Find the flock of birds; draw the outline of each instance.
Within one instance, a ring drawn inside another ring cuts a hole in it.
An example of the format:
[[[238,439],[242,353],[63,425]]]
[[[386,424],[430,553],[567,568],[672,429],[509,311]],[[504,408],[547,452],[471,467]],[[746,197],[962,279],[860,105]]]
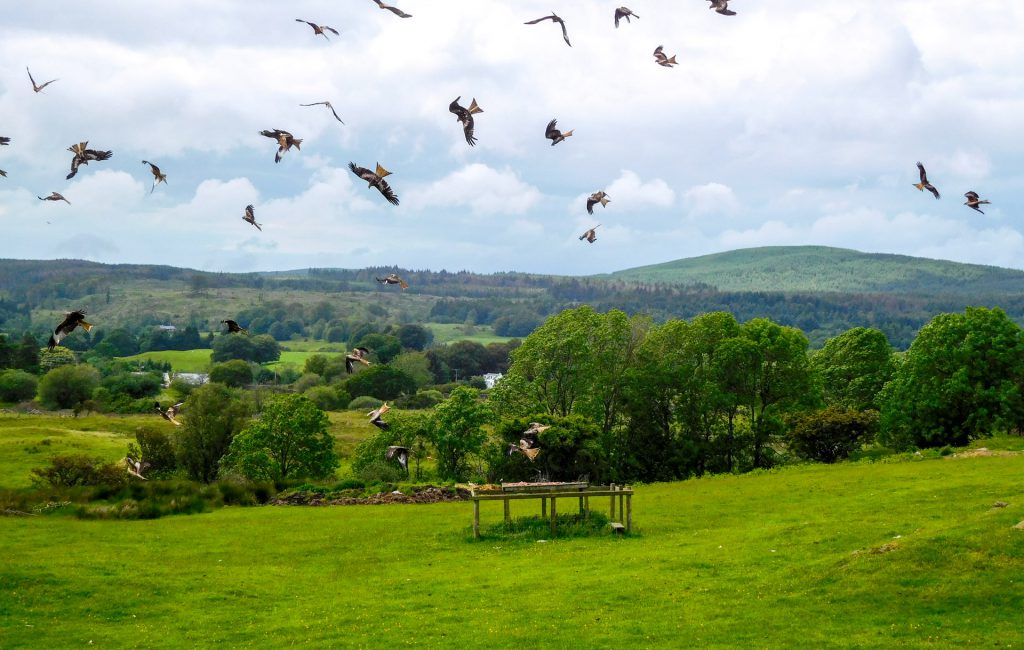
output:
[[[375,189],[392,205],[399,205],[399,197],[384,178],[392,174],[377,161],[374,170],[349,162],[349,168],[354,175],[367,182],[367,187]],[[90,148],[87,140],[67,147],[72,156],[66,181],[75,177],[83,165],[109,160],[113,155],[113,151]],[[477,144],[474,116],[484,112],[474,97],[467,106],[460,105],[460,95],[450,103],[448,109],[462,126],[464,138],[469,146]],[[51,351],[78,326],[89,332],[93,325],[85,321],[85,310],[69,311],[51,335],[48,346]],[[537,435],[549,427],[532,422],[517,444],[510,444],[507,454],[522,453],[533,462],[539,450]],[[278,164],[284,155],[293,148],[301,150],[302,139],[283,129],[268,129],[258,132],[278,144],[274,159]],[[547,123],[544,136],[554,146],[565,141],[574,134],[574,130],[560,131],[556,117]],[[346,371],[351,374],[356,363],[369,365],[369,350],[359,347],[345,354]],[[549,15],[523,23],[532,26],[547,21],[558,24],[567,47],[572,47],[565,20],[553,12]],[[388,447],[386,457],[408,471],[409,449],[399,446]],[[336,28],[296,17],[296,22],[307,24],[315,36],[341,35]],[[938,200],[941,193],[928,179],[925,167],[917,161],[920,182],[913,184],[921,191],[929,190]],[[595,205],[607,206],[611,199],[605,191],[596,191],[587,198],[586,207],[588,214],[593,215]],[[613,14],[615,29],[623,19],[628,23],[641,17],[627,7],[616,7]],[[381,417],[391,409],[385,404],[367,414],[372,425],[386,430],[389,426]],[[659,44],[653,54],[656,64],[670,68],[678,64],[676,55],[668,56]],[[153,177],[151,194],[161,182],[167,184],[167,177],[156,164],[143,159]],[[182,404],[178,403],[165,410],[157,403],[156,412],[175,425],[181,424],[176,418]],[[737,13],[729,8],[729,0],[708,0],[712,11],[725,16],[733,16]],[[967,206],[984,214],[979,206],[991,203],[972,190],[965,193]],[[409,284],[395,273],[375,280],[384,285],[399,285],[404,291]],[[256,222],[254,205],[245,206],[242,219],[262,232],[262,224]],[[330,102],[326,100],[299,105],[303,107],[324,106],[339,123],[345,124]],[[60,79],[52,79],[40,84],[35,81],[30,69],[26,68],[33,92],[39,93]],[[386,4],[380,0],[372,0],[380,8],[402,18],[413,17],[397,7]],[[249,333],[236,322],[229,319],[223,321],[229,334]],[[38,196],[38,200],[71,203],[60,192],[52,191],[49,196]],[[141,479],[145,464],[128,458],[130,471]],[[579,236],[579,240],[595,243],[598,223]],[[0,145],[8,146],[12,139],[7,136],[0,136]],[[8,174],[0,168],[0,177]]]

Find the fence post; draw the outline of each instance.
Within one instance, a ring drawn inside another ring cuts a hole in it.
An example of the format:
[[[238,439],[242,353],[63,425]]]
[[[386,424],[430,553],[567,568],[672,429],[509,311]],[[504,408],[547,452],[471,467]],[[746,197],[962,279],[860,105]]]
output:
[[[480,516],[480,504],[479,499],[474,499],[474,517],[473,524],[474,538],[479,540],[480,536],[479,530]]]
[[[547,515],[547,500],[546,496],[541,498],[542,512],[542,518],[545,518]]]
[[[506,526],[510,524],[510,501],[507,497],[504,500],[504,519]]]
[[[551,516],[550,527],[552,536],[556,535],[556,523],[557,517],[556,498],[552,496],[551,501]]]
[[[615,520],[615,497],[613,493],[610,498],[610,512],[609,521],[614,522]],[[610,486],[610,491],[614,492],[616,488],[613,482]]]
[[[631,532],[632,516],[632,507],[631,505],[632,493],[628,493],[626,497],[626,530],[627,532]]]

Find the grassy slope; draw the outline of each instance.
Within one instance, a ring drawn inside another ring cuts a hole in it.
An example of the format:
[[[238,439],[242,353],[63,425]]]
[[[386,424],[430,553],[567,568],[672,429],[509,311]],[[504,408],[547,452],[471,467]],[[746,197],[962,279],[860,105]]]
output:
[[[29,486],[31,469],[45,466],[49,458],[58,454],[83,453],[113,462],[124,458],[129,443],[135,442],[135,433],[139,428],[160,429],[170,432],[175,428],[157,415],[67,417],[0,414],[0,488],[20,488]],[[330,431],[335,438],[336,452],[341,457],[342,465],[338,472],[339,477],[347,472],[348,460],[357,444],[374,430],[362,412],[329,412]]]
[[[494,334],[490,326],[474,326],[474,333],[466,336],[464,324],[434,323],[423,324],[433,332],[435,344],[446,344],[458,341],[471,341],[485,345],[495,342],[505,342],[512,338]]]
[[[778,472],[639,487],[633,508],[638,537],[512,542],[492,536],[475,543],[470,537],[470,505],[315,508],[230,508],[203,515],[170,517],[154,521],[83,521],[56,517],[0,518],[5,557],[0,575],[0,644],[3,648],[78,645],[212,646],[525,647],[795,647],[971,646],[1024,643],[1018,615],[1024,605],[1024,532],[1010,528],[1024,517],[1023,455],[796,468]],[[348,447],[359,437],[357,414],[339,414],[331,421],[349,435]],[[501,520],[500,505],[484,504],[484,526]],[[4,478],[23,470],[0,454]],[[531,514],[535,507],[515,502],[513,516]],[[39,418],[39,428],[65,423],[57,418]],[[1011,503],[1006,509],[990,509],[995,499]],[[1017,438],[990,445],[1021,447]],[[135,418],[111,418],[130,428]],[[886,544],[894,545],[889,553],[871,553]],[[101,429],[102,418],[84,423]]]
[[[967,295],[997,291],[1018,293],[1024,285],[1024,272],[1002,268],[885,254],[869,254],[851,250],[817,246],[789,246],[745,249],[618,271],[608,276],[617,279],[686,284],[700,282],[731,291],[804,291],[871,292],[937,292]]]

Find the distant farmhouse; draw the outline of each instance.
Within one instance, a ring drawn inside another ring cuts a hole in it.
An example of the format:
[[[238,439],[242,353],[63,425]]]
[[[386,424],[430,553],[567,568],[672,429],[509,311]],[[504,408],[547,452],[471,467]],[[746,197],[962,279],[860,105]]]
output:
[[[206,373],[187,373],[185,372],[171,373],[164,372],[163,375],[163,387],[168,388],[173,380],[180,380],[190,385],[199,386],[208,383],[210,376]]]
[[[482,376],[485,383],[487,389],[493,388],[497,382],[503,378],[503,373],[487,373]]]

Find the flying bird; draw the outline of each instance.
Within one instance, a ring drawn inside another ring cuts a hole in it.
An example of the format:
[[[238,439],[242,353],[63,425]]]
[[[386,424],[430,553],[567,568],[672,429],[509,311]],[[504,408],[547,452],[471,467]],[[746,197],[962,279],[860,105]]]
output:
[[[545,135],[546,138],[552,140],[551,146],[553,146],[573,135],[573,130],[568,131],[563,133],[563,132],[556,128],[557,119],[552,119],[548,124],[546,128]]]
[[[61,194],[55,191],[52,191],[50,196],[44,197],[37,196],[38,200],[51,201],[64,201],[70,205],[70,201],[69,201]]]
[[[306,107],[320,105],[324,105],[329,108],[334,116],[340,123],[345,124],[338,115],[332,105],[330,101],[323,101],[307,104],[300,104],[300,106]]]
[[[382,416],[390,410],[390,408],[385,401],[379,408],[378,408],[366,414],[370,419],[370,423],[383,430],[387,430],[390,428],[388,423],[387,423],[382,420]]]
[[[474,146],[477,140],[474,136],[474,119],[472,116],[477,113],[482,113],[484,110],[477,105],[475,98],[473,98],[468,109],[458,104],[461,95],[450,103],[449,107],[449,111],[455,115],[458,121],[462,123],[465,136],[467,142],[470,146]]]
[[[333,28],[326,25],[319,25],[312,22],[301,19],[294,19],[298,22],[306,23],[308,25],[313,29],[315,35],[321,35],[330,40],[325,31],[329,31],[337,36],[341,34]]]
[[[124,459],[128,473],[142,480],[149,480],[144,476],[142,475],[142,471],[150,466],[148,463],[137,460],[130,456],[128,456]]]
[[[913,184],[916,188],[923,192],[926,188],[934,195],[936,199],[940,199],[940,194],[936,187],[934,186],[928,181],[925,169],[921,162],[917,162],[917,166],[919,170],[920,182]]]
[[[26,70],[30,79],[34,92],[38,93],[42,91],[45,87],[53,83],[59,79],[54,79],[46,82],[40,85],[35,82],[27,65]]]
[[[48,349],[51,351],[67,336],[77,327],[80,326],[87,332],[92,329],[92,325],[85,321],[85,310],[76,310],[78,311],[67,312],[64,319],[54,330],[48,341]]]
[[[389,461],[396,461],[407,474],[408,470],[409,449],[402,446],[388,446],[385,457]]]
[[[162,408],[159,402],[155,402],[154,410],[162,416],[166,420],[172,423],[176,426],[181,426],[181,423],[175,418],[183,405],[183,402],[176,403],[165,410]]]
[[[562,18],[553,13],[551,15],[525,22],[524,24],[531,25],[539,23],[545,20],[551,20],[555,23],[560,24],[565,42],[571,47],[571,44],[568,37],[565,24]]]
[[[254,208],[251,204],[246,206],[244,215],[242,219],[256,227],[260,231],[262,231],[261,224],[258,224],[255,220],[254,212]]]
[[[616,28],[620,27],[619,26],[620,18],[625,18],[630,23],[630,17],[634,17],[639,19],[639,16],[631,11],[629,8],[623,6],[615,9],[614,14],[614,23]]]
[[[402,18],[408,18],[413,16],[406,13],[398,8],[397,7],[385,4],[382,0],[372,0],[377,4],[379,8],[389,11]]]
[[[664,67],[672,67],[673,65],[677,65],[676,56],[668,57],[663,53],[663,46],[658,45],[653,54],[657,63]]]
[[[589,243],[593,243],[596,239],[596,228],[602,224],[599,224],[588,230],[579,237],[580,241],[585,239]]]
[[[550,425],[543,425],[536,422],[532,422],[527,430],[522,433],[518,444],[514,443],[510,443],[507,452],[509,456],[515,453],[523,453],[530,461],[534,461],[540,450],[539,446],[538,434],[550,428]]]
[[[387,176],[392,174],[377,163],[375,172],[357,165],[350,161],[349,168],[355,175],[368,182],[368,187],[375,187],[392,205],[399,205],[399,199],[387,182],[382,179]]]
[[[731,16],[736,15],[736,12],[728,9],[728,4],[730,0],[709,0],[710,4],[709,9],[713,10],[722,15]]]
[[[278,150],[275,155],[275,163],[279,163],[284,153],[288,151],[293,145],[297,150],[301,150],[302,139],[295,138],[291,133],[278,129],[272,130],[263,130],[259,133],[266,137],[276,140],[279,146]]]
[[[249,333],[246,329],[241,327],[236,321],[229,319],[226,320],[222,320],[221,323],[226,324],[228,328],[227,334],[228,333],[232,334],[236,333],[240,333],[248,335]]]
[[[7,175],[7,174],[4,170],[0,169],[0,177],[6,177]]]
[[[345,358],[346,372],[350,375],[353,371],[353,364],[357,362],[366,365],[371,365],[370,361],[366,358],[369,356],[370,352],[366,347],[358,347],[346,354]]]
[[[397,275],[397,274],[393,273],[383,278],[375,277],[376,281],[382,284],[389,285],[396,284],[400,286],[403,290],[408,288],[409,284]]]
[[[968,200],[963,204],[983,214],[985,213],[977,206],[983,204],[990,204],[990,201],[980,199],[980,197],[975,191],[969,191],[964,195]]]
[[[593,207],[599,202],[604,208],[610,201],[610,199],[604,191],[597,191],[589,196],[587,200],[586,207],[589,214],[593,215]]]
[[[10,139],[10,137],[0,136],[0,145],[9,145]]]
[[[162,182],[166,184],[167,180],[165,174],[161,173],[160,168],[154,164],[145,160],[142,160],[142,164],[149,165],[152,173],[154,177],[153,185],[151,189],[151,194],[155,189],[155,185]]]
[[[101,151],[88,148],[88,141],[84,141],[69,147],[68,150],[74,154],[71,164],[71,172],[65,177],[68,181],[77,174],[80,165],[86,165],[91,161],[104,161],[112,157],[112,151]]]

